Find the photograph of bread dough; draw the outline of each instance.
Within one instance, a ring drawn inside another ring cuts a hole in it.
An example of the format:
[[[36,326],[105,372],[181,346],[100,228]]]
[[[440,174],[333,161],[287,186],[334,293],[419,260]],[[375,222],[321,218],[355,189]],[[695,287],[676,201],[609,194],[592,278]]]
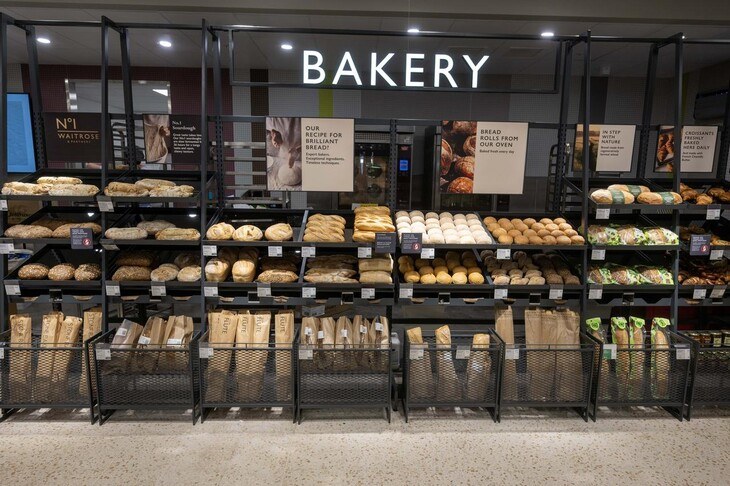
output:
[[[301,144],[301,118],[281,117],[268,117],[266,121],[266,148],[267,170],[267,185],[269,190],[280,190],[301,191],[302,177]]]
[[[473,194],[473,189],[476,143],[477,122],[467,121],[442,121],[442,136],[440,158],[440,182],[441,192],[460,194]]]
[[[170,126],[170,116],[165,114],[148,114],[143,115],[144,137],[146,160],[147,163],[161,164],[170,163],[169,157],[172,151],[172,132]]]

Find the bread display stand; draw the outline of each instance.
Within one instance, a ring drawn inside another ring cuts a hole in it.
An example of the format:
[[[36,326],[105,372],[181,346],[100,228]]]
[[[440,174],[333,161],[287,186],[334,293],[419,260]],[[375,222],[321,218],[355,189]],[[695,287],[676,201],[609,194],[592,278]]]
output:
[[[691,341],[676,332],[668,331],[671,342],[668,349],[656,349],[649,344],[647,339],[645,346],[639,348],[616,347],[614,360],[601,344],[601,368],[591,409],[591,414],[596,414],[598,407],[654,406],[662,408],[681,421],[688,393],[694,363],[693,359],[678,359],[676,348],[691,347]],[[632,375],[629,380],[618,377],[617,362],[640,363],[640,376]],[[652,375],[652,362],[660,363],[655,371],[666,380],[661,392],[657,391]]]
[[[21,409],[87,409],[91,425],[98,421],[96,387],[86,379],[88,367],[93,366],[84,352],[88,343],[101,335],[100,333],[85,342],[63,347],[42,347],[38,336],[34,337],[32,343],[24,347],[10,346],[10,331],[5,331],[0,336],[0,403],[0,422]],[[48,368],[57,357],[68,361],[69,365],[68,372],[63,374],[59,380],[41,380],[37,376],[42,375],[52,376],[52,372]],[[13,363],[23,361],[30,363],[25,381],[13,379],[12,375]]]
[[[502,365],[504,357],[504,343],[493,330],[488,329],[469,331],[451,332],[451,347],[436,346],[433,332],[423,333],[424,344],[412,344],[407,335],[404,342],[403,399],[405,420],[409,421],[409,411],[414,408],[425,408],[429,407],[486,409],[495,422],[499,422],[499,394],[502,375]],[[458,394],[439,394],[439,385],[438,362],[445,360],[453,362],[458,381]],[[477,383],[470,381],[469,371],[470,359],[473,353],[481,360],[487,362],[486,371]],[[487,349],[474,347],[472,343],[475,333],[488,333],[491,340]],[[431,375],[427,377],[413,369],[419,360],[423,364],[416,370]]]
[[[118,410],[157,410],[192,411],[192,420],[193,426],[201,416],[199,376],[198,341],[200,334],[195,332],[189,344],[173,349],[167,347],[160,349],[149,347],[141,349],[112,347],[111,343],[116,331],[116,328],[103,333],[88,343],[91,357],[96,364],[93,371],[98,395],[99,423],[103,424]],[[144,368],[139,365],[143,362],[154,362],[155,366]]]
[[[113,204],[139,203],[152,204],[193,204],[200,201],[201,193],[200,187],[202,187],[206,190],[210,190],[214,188],[214,174],[210,173],[204,174],[205,179],[201,186],[201,172],[196,171],[184,170],[132,170],[126,172],[119,176],[110,178],[107,182],[116,182],[133,183],[138,180],[145,178],[170,180],[178,185],[188,185],[196,188],[190,196],[178,197],[161,197],[126,195],[105,196],[103,188],[99,196],[110,199]]]
[[[72,177],[81,179],[84,184],[96,185],[102,191],[100,170],[77,169],[41,168],[35,172],[24,176],[18,179],[17,182],[34,183],[41,177]],[[97,194],[91,195],[63,195],[63,196],[44,194],[36,195],[8,195],[0,194],[0,199],[11,201],[17,200],[32,201],[39,201],[69,205],[74,205],[76,202],[83,205],[88,204],[95,205]]]
[[[730,348],[726,345],[719,347],[712,344],[702,343],[680,331],[681,336],[691,341],[692,363],[693,368],[689,374],[690,381],[686,397],[686,404],[684,408],[684,419],[690,420],[694,407],[705,407],[712,406],[727,407],[730,403]],[[703,332],[701,329],[696,332]]]

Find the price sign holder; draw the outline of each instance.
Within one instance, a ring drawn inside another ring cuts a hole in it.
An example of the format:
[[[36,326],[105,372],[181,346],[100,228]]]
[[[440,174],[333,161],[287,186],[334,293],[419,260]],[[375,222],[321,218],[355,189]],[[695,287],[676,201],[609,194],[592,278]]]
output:
[[[549,299],[554,300],[561,300],[563,297],[563,287],[561,286],[551,286],[549,292]]]
[[[150,289],[152,297],[153,296],[166,296],[166,286],[164,282],[153,282],[151,285]]]
[[[114,206],[110,196],[97,196],[97,201],[100,212],[114,212]]]
[[[316,247],[312,246],[303,246],[301,250],[301,256],[304,258],[315,258],[316,256]]]
[[[617,344],[615,344],[607,343],[603,345],[603,359],[606,360],[614,360],[616,359],[617,349]]]
[[[723,258],[724,256],[724,250],[722,249],[711,249],[710,251],[710,255],[709,259],[712,260],[719,260]]]
[[[403,299],[412,298],[413,296],[413,285],[411,284],[401,284],[399,290],[399,298],[405,298]]]
[[[209,256],[213,257],[217,256],[217,246],[213,245],[203,245],[203,255],[205,256]]]
[[[205,285],[204,290],[204,296],[207,297],[211,298],[215,298],[219,297],[218,286],[214,284],[212,285]]]
[[[608,220],[610,216],[610,208],[597,208],[596,211],[596,219],[599,220]]]
[[[362,288],[361,291],[361,299],[366,300],[370,300],[375,298],[375,289],[373,288]]]
[[[465,359],[469,359],[470,355],[471,347],[467,345],[463,345],[461,346],[457,346],[455,357],[455,359],[461,360]]]
[[[423,259],[434,259],[435,257],[435,248],[432,247],[426,248],[425,247],[421,249],[421,253],[420,257]]]
[[[120,291],[120,287],[118,283],[112,283],[110,284],[106,284],[106,294],[109,296],[120,296],[121,292]]]
[[[401,236],[401,249],[402,253],[407,254],[420,254],[422,247],[422,233],[403,233]]]
[[[717,285],[712,288],[710,295],[710,298],[715,299],[722,299],[724,296],[727,286],[723,285]]]
[[[500,300],[507,299],[508,297],[508,289],[506,288],[497,288],[494,290],[495,300]]]
[[[507,260],[511,259],[511,250],[508,248],[499,248],[497,249],[496,258],[499,260]]]
[[[591,260],[597,261],[601,261],[605,260],[605,254],[606,250],[602,249],[594,248],[591,252]]]
[[[693,297],[691,297],[695,300],[702,300],[706,298],[707,293],[707,289],[703,288],[697,288],[693,289]]]
[[[708,205],[706,215],[706,219],[709,220],[719,220],[720,218],[721,213],[722,209],[721,206],[717,205]]]
[[[257,293],[259,297],[270,297],[272,296],[271,289],[271,284],[269,283],[259,283],[261,282],[257,283]]]
[[[598,300],[602,298],[602,292],[603,290],[601,285],[596,285],[598,286],[591,286],[589,289],[589,294],[588,298],[592,300]]]
[[[282,257],[283,252],[283,248],[280,246],[269,246],[268,249],[268,256],[271,257]]]
[[[358,258],[372,258],[372,248],[368,246],[361,246],[357,248]]]
[[[520,349],[518,348],[506,348],[505,351],[505,359],[508,360],[519,360],[520,353]]]
[[[384,253],[395,253],[397,240],[396,233],[392,232],[387,233],[375,233],[375,239],[374,252],[379,254]]]
[[[312,286],[304,286],[306,287],[302,287],[302,298],[308,299],[312,299],[316,298],[317,291],[316,287]]]

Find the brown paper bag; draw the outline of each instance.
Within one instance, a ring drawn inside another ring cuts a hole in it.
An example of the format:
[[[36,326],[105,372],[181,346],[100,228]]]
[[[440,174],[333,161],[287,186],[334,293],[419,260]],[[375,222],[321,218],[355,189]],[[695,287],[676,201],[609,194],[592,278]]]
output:
[[[369,322],[360,315],[355,315],[352,323],[353,327],[353,348],[362,350],[363,348],[367,347],[369,339],[368,336],[369,326]],[[353,363],[353,367],[365,367],[369,365],[365,352],[361,351],[357,351],[355,354],[355,363]]]
[[[135,349],[158,349],[166,343],[164,337],[166,333],[167,322],[163,319],[159,317],[150,317],[147,321],[137,341]],[[143,352],[135,353],[134,363],[138,371],[145,373],[153,373],[157,367],[159,355],[157,352],[149,352],[145,351]]]
[[[52,386],[58,400],[62,400],[68,395],[69,373],[70,366],[72,358],[81,356],[80,352],[68,350],[59,350],[55,352],[53,368]],[[75,347],[79,345],[80,332],[83,320],[77,317],[65,317],[61,325],[56,347],[63,348]]]
[[[235,342],[238,324],[238,316],[230,313],[215,312],[208,315],[209,325],[208,341],[214,353],[207,361],[207,386],[205,400],[209,402],[219,402],[224,403],[228,401],[227,384],[232,356],[232,351],[224,350],[233,347]]]
[[[389,336],[389,324],[386,316],[377,316],[372,321],[368,329],[368,337],[374,348],[384,350],[388,350],[390,345]],[[388,359],[384,352],[372,352],[370,355],[370,363],[371,369],[383,372],[387,371]]]
[[[335,339],[335,333],[336,323],[332,317],[321,317],[319,324],[320,328],[317,334],[317,348],[321,351],[315,352],[315,363],[319,369],[331,369],[334,363],[334,354],[330,351],[334,349]]]
[[[237,327],[235,345],[236,348],[244,348],[248,350],[254,340],[255,320],[255,316],[248,311],[244,311],[237,316]],[[250,399],[250,392],[247,396],[246,391],[247,382],[245,378],[249,375],[250,364],[247,360],[248,355],[247,351],[236,351],[235,356],[235,365],[237,389],[236,395],[238,400],[244,401]]]
[[[408,389],[409,399],[420,400],[426,399],[435,400],[435,393],[434,378],[432,369],[431,354],[427,350],[427,346],[424,342],[422,335],[422,331],[420,327],[415,327],[406,331],[410,350],[417,350],[413,353],[414,359],[411,359],[411,355],[406,356],[409,365],[408,384]]]
[[[545,399],[550,392],[552,377],[546,374],[550,368],[549,362],[553,357],[551,351],[538,351],[538,349],[549,349],[549,343],[543,342],[545,338],[543,335],[543,323],[542,318],[545,310],[537,308],[531,309],[529,308],[524,311],[525,318],[526,372],[532,399],[537,400]]]
[[[294,337],[295,328],[294,323],[294,313],[291,311],[280,311],[275,318],[275,336],[276,348],[284,348],[288,351],[275,351],[275,358],[276,380],[276,401],[290,401],[292,397],[293,382],[292,381],[292,353],[294,352],[292,348]]]
[[[559,310],[555,312],[557,327],[556,341],[559,351],[559,356],[557,374],[557,399],[563,401],[581,401],[583,397],[582,353],[569,351],[580,349],[580,319],[578,314],[570,310]]]
[[[102,313],[94,309],[84,312],[83,319],[82,343],[84,343],[100,332],[102,328]],[[84,396],[88,395],[86,364],[87,357],[86,354],[86,347],[83,351],[82,370],[79,389],[79,393]]]
[[[340,316],[336,321],[335,334],[335,350],[336,348],[334,367],[339,370],[344,370],[352,368],[352,363],[353,353],[349,351],[352,347],[352,323],[348,317],[344,316]]]
[[[20,402],[31,401],[32,365],[32,352],[24,350],[22,351],[13,351],[9,358],[10,364],[9,369],[10,393],[13,401]],[[11,348],[30,348],[32,345],[32,323],[31,318],[28,314],[10,316],[10,328],[11,332],[10,345]]]
[[[38,358],[35,373],[35,380],[33,384],[33,391],[34,399],[38,401],[51,401],[54,395],[51,391],[51,384],[53,373],[53,366],[56,353],[52,351],[38,351]],[[41,338],[39,344],[39,348],[54,348],[57,342],[64,316],[62,312],[52,312],[43,316],[42,323]]]
[[[263,390],[266,363],[268,358],[268,350],[254,351],[239,352],[236,357],[237,361],[241,359],[245,359],[244,368],[244,372],[239,378],[239,395],[243,401],[252,402],[260,401]],[[269,311],[263,311],[254,314],[253,319],[254,323],[252,341],[247,348],[269,348],[269,342],[271,315]]]
[[[490,345],[490,336],[487,334],[475,334],[473,337],[472,348],[467,362],[466,379],[466,400],[474,402],[480,402],[486,400],[491,379],[490,375],[491,371],[491,363],[490,354],[488,350]]]
[[[124,352],[120,353],[104,366],[106,373],[123,373],[128,371],[131,365],[133,357],[133,353],[125,352],[135,347],[134,346],[144,327],[125,318],[117,329],[110,346],[111,350],[123,350]]]
[[[515,343],[513,317],[513,312],[511,306],[499,307],[495,308],[495,328],[497,333],[505,343],[507,349],[512,348]],[[515,360],[505,360],[504,364],[503,375],[502,393],[505,400],[517,400],[517,369]]]
[[[449,326],[443,326],[435,330],[436,344],[436,348],[446,349],[443,351],[436,352],[437,387],[437,401],[457,401],[461,399],[462,395],[460,385],[455,370],[451,348],[451,338]]]

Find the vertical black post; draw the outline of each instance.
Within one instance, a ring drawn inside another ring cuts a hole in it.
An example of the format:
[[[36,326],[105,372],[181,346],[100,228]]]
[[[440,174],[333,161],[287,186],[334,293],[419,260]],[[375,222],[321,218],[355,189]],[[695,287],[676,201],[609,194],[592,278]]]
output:
[[[109,37],[108,33],[109,25],[109,21],[106,17],[102,17],[101,34],[101,71],[100,75],[101,93],[101,123],[100,127],[101,133],[101,189],[105,188],[108,184],[109,149],[113,146],[110,142],[111,131],[111,127],[108,109],[109,109],[108,77],[109,75],[108,63]],[[102,247],[102,290],[101,288],[102,302],[103,330],[108,331],[108,309],[105,280],[108,273],[108,259],[107,250]],[[100,212],[102,229],[102,234],[106,233],[107,225],[107,212]],[[112,151],[111,163],[114,163]]]
[[[216,33],[212,32],[213,48],[213,59],[214,63],[213,68],[214,95],[215,129],[215,149],[216,173],[218,206],[223,208],[225,197],[225,186],[226,166],[224,156],[223,125],[220,117],[223,115],[222,100],[223,93],[222,88],[221,45],[221,39]]]
[[[130,169],[137,169],[136,150],[135,127],[131,69],[130,56],[130,48],[128,32],[126,28],[119,30],[121,51],[122,73],[123,90],[125,113],[126,149],[126,158]]]
[[[682,33],[675,34],[675,69],[674,73],[675,81],[675,101],[674,124],[675,152],[673,166],[673,190],[679,194],[681,169],[682,111],[682,91],[683,61],[683,37]],[[674,330],[678,330],[678,311],[679,289],[678,277],[679,269],[679,251],[674,251],[673,271],[674,287],[674,292],[672,302],[671,319]],[[680,212],[676,208],[673,212],[674,226],[673,230],[679,235],[680,219]]]
[[[582,207],[581,222],[585,237],[587,242],[587,234],[589,211],[588,195],[589,191],[590,149],[589,127],[590,123],[591,77],[591,31],[589,30],[585,35],[584,77],[583,81],[584,87],[583,138],[582,189]],[[589,288],[587,284],[588,266],[589,262],[588,255],[588,250],[587,248],[582,251],[583,261],[583,290],[581,300],[581,326],[586,317],[585,314],[587,310]]]
[[[34,26],[25,26],[26,37],[27,57],[29,76],[34,138],[35,140],[35,150],[37,166],[41,168],[47,168],[47,161],[45,151],[44,122],[43,124],[43,106],[40,83],[39,68],[37,52],[37,44]]]
[[[397,120],[391,118],[390,123],[390,148],[388,170],[386,178],[387,194],[386,204],[391,208],[395,208],[397,204],[397,194],[396,196],[397,184],[398,156],[398,145]]]
[[[551,206],[547,209],[551,212],[556,212],[563,209],[560,203],[565,191],[563,180],[566,166],[569,162],[566,158],[566,154],[567,132],[568,128],[567,123],[570,98],[570,88],[572,72],[572,54],[573,42],[560,43],[564,51],[563,56],[563,69],[561,83],[561,95],[557,149],[555,184]],[[584,193],[588,189],[584,187],[583,189]]]
[[[649,136],[651,132],[651,123],[653,107],[653,100],[656,81],[658,54],[658,45],[654,42],[651,46],[647,67],[646,83],[645,85],[642,116],[640,129],[639,152],[637,162],[637,178],[641,178],[645,177],[646,171],[646,163],[648,155],[648,148]]]
[[[0,12],[0,180],[7,181],[8,170],[7,149],[7,64],[8,59],[7,46],[7,26],[10,18],[5,14]],[[5,289],[3,284],[0,289],[0,320],[0,332],[5,332],[9,319],[6,313]],[[4,277],[7,272],[8,258],[6,254],[0,254],[0,276]],[[0,211],[0,234],[4,234],[6,228],[8,211]]]
[[[200,108],[201,134],[202,145],[200,153],[200,234],[204,236],[206,231],[207,217],[208,191],[205,185],[207,177],[207,165],[209,154],[208,126],[207,111],[207,66],[208,44],[208,22],[203,18],[201,33],[201,104]],[[201,332],[205,331],[207,327],[206,310],[206,304],[204,288],[205,284],[205,274],[201,271],[200,288],[201,307],[200,305]],[[203,253],[203,248],[201,243],[200,250],[201,266],[205,268],[205,257]]]
[[[728,88],[728,92],[726,99],[725,109],[721,134],[720,149],[718,160],[717,178],[720,180],[725,180],[730,152],[730,85]]]

